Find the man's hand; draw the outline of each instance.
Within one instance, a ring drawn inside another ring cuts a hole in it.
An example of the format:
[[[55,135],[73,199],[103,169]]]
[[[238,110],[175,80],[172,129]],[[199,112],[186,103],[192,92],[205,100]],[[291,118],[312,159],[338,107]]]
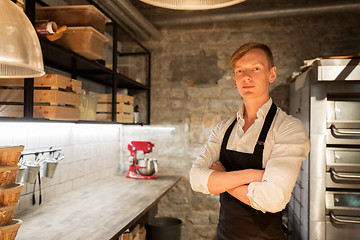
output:
[[[248,186],[247,184],[245,185],[239,186],[235,188],[231,189],[230,189],[227,191],[228,193],[242,202],[250,206],[251,206],[251,203],[248,197],[247,198],[248,190]],[[247,172],[249,176],[251,176],[252,181],[250,182],[261,182],[264,174],[265,170],[249,169],[245,170],[242,170]]]
[[[221,172],[226,172],[226,169],[225,168],[220,161],[215,161],[217,162],[214,162],[210,168],[210,169]]]

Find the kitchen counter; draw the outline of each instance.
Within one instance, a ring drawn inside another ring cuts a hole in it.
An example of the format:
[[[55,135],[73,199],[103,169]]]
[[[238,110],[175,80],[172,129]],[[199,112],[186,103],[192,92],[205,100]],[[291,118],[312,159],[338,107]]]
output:
[[[145,180],[131,179],[127,178],[123,175],[118,175],[113,177],[90,184],[80,189],[69,192],[56,199],[47,202],[43,202],[41,206],[36,209],[26,211],[16,214],[14,218],[21,219],[23,222],[18,232],[16,239],[26,240],[27,239],[62,239],[66,240],[79,239],[117,239],[118,236],[138,221],[143,216],[159,201],[161,197],[169,191],[182,178],[179,176],[159,176],[159,178],[154,180]]]

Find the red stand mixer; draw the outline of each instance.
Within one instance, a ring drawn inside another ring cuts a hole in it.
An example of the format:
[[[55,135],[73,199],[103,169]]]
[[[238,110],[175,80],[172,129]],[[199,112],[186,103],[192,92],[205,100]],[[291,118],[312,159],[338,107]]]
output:
[[[145,154],[151,153],[154,146],[154,144],[148,141],[131,141],[128,145],[128,149],[130,152],[130,165],[126,177],[130,178],[141,179],[155,179],[159,177],[155,174],[157,171],[157,160],[152,158],[145,158]],[[143,157],[139,156],[143,153]]]

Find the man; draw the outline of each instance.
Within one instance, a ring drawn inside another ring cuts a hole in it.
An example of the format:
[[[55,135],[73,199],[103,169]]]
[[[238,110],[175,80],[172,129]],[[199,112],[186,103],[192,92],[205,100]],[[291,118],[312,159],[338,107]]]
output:
[[[291,193],[296,181],[302,161],[305,160],[310,148],[307,133],[302,123],[297,119],[288,115],[275,105],[269,95],[269,85],[276,80],[276,67],[274,66],[272,52],[268,46],[258,43],[248,43],[243,45],[232,55],[231,64],[234,71],[234,83],[243,99],[243,104],[238,111],[236,116],[221,122],[215,127],[205,147],[204,153],[200,155],[190,171],[190,182],[193,190],[207,194],[220,194],[220,212],[217,230],[217,239],[221,240],[252,239],[284,239],[284,234],[282,228],[282,212],[291,197]]]

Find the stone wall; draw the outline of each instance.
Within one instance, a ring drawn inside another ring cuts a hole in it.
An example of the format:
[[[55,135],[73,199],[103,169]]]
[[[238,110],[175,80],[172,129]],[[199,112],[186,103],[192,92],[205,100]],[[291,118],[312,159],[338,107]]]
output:
[[[229,61],[231,54],[242,44],[249,41],[256,41],[266,43],[272,48],[278,72],[277,80],[271,85],[271,96],[279,106],[286,110],[288,109],[289,87],[288,79],[294,71],[298,71],[304,60],[322,56],[345,55],[359,52],[360,28],[357,12],[339,14],[330,14],[318,16],[232,22],[186,26],[161,27],[164,38],[160,41],[149,41],[144,44],[152,52],[151,83],[151,124],[157,126],[171,125],[175,129],[166,137],[161,136],[157,137],[157,131],[153,130],[150,137],[159,144],[155,149],[159,155],[160,170],[170,174],[174,173],[183,175],[184,179],[159,202],[159,216],[175,216],[182,219],[185,224],[182,234],[182,239],[211,239],[215,236],[219,205],[217,196],[205,195],[191,191],[188,181],[188,173],[192,163],[201,152],[206,141],[213,128],[218,121],[235,114],[242,102],[234,86]],[[139,139],[146,140],[146,135],[138,134]]]

